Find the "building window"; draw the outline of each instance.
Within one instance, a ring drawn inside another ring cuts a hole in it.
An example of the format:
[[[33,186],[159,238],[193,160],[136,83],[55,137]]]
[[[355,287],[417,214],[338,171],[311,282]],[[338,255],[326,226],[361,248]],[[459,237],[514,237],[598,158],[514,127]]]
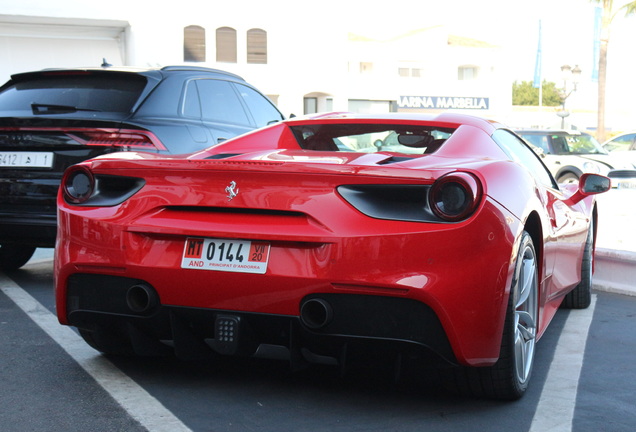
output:
[[[235,29],[228,27],[221,27],[216,29],[216,62],[237,63],[237,37]]]
[[[200,26],[192,25],[184,28],[184,62],[206,62],[205,29]]]
[[[315,97],[305,97],[304,100],[304,106],[303,113],[306,114],[310,114],[317,113],[318,109],[318,99]]]
[[[252,64],[267,64],[267,32],[261,29],[250,29],[247,33],[247,63]]]
[[[412,68],[400,67],[402,68],[398,68],[398,73],[400,77],[413,77],[417,78],[422,77],[422,69],[418,68]]]
[[[359,69],[361,74],[371,73],[373,70],[373,63],[369,62],[360,62],[360,69]]]
[[[458,69],[458,80],[472,80],[477,79],[478,75],[478,67],[474,66],[460,66]]]

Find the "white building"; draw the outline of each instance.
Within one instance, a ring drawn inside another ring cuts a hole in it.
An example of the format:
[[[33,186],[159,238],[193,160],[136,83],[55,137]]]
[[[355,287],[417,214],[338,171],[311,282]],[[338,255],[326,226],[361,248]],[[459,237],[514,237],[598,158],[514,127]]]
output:
[[[512,80],[505,50],[493,44],[453,34],[447,25],[438,24],[432,7],[420,6],[431,12],[429,21],[407,20],[411,25],[391,26],[392,31],[368,33],[348,30],[353,19],[364,19],[364,14],[349,17],[332,3],[268,2],[252,2],[241,0],[226,2],[183,0],[177,4],[137,0],[101,2],[82,0],[24,0],[20,2],[0,0],[0,82],[6,81],[12,73],[54,67],[99,66],[104,58],[114,66],[160,66],[189,63],[227,70],[239,74],[270,97],[285,115],[329,111],[382,112],[393,111],[434,112],[454,110],[496,119],[515,127],[536,125],[536,115],[516,112],[511,105]],[[584,127],[593,126],[593,116],[588,114]],[[553,114],[548,110],[540,116],[550,118]],[[401,11],[406,17],[413,11],[405,9]],[[589,112],[595,100],[585,107]]]

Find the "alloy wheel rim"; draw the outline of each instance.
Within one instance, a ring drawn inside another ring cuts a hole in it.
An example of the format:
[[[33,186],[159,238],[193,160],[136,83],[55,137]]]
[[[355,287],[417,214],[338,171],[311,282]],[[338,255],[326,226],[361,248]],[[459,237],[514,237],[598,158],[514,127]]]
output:
[[[522,256],[522,260],[515,289],[514,331],[515,370],[518,382],[522,384],[528,380],[533,363],[537,329],[537,268],[536,258],[533,250],[530,246],[526,246]]]

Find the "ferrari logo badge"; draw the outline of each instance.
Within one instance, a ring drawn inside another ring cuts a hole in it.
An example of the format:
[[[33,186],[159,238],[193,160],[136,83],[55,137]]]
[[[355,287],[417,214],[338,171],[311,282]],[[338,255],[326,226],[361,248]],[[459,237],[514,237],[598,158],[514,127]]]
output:
[[[230,185],[225,188],[225,191],[229,194],[227,195],[228,201],[230,201],[238,195],[239,191],[239,189],[235,186],[237,186],[235,181],[231,181]]]

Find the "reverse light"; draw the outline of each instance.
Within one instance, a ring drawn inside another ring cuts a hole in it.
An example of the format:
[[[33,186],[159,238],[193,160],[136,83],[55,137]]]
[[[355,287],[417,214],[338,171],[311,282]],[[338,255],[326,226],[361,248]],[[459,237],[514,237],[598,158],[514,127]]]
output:
[[[69,168],[65,174],[62,185],[64,197],[68,202],[75,204],[81,204],[87,201],[92,195],[95,188],[95,180],[91,172],[86,167],[78,165]]]
[[[450,222],[457,222],[465,219],[473,213],[479,205],[482,192],[481,185],[475,177],[467,173],[460,172],[448,174],[439,178],[433,185],[429,193],[429,204],[434,214],[441,219]]]

